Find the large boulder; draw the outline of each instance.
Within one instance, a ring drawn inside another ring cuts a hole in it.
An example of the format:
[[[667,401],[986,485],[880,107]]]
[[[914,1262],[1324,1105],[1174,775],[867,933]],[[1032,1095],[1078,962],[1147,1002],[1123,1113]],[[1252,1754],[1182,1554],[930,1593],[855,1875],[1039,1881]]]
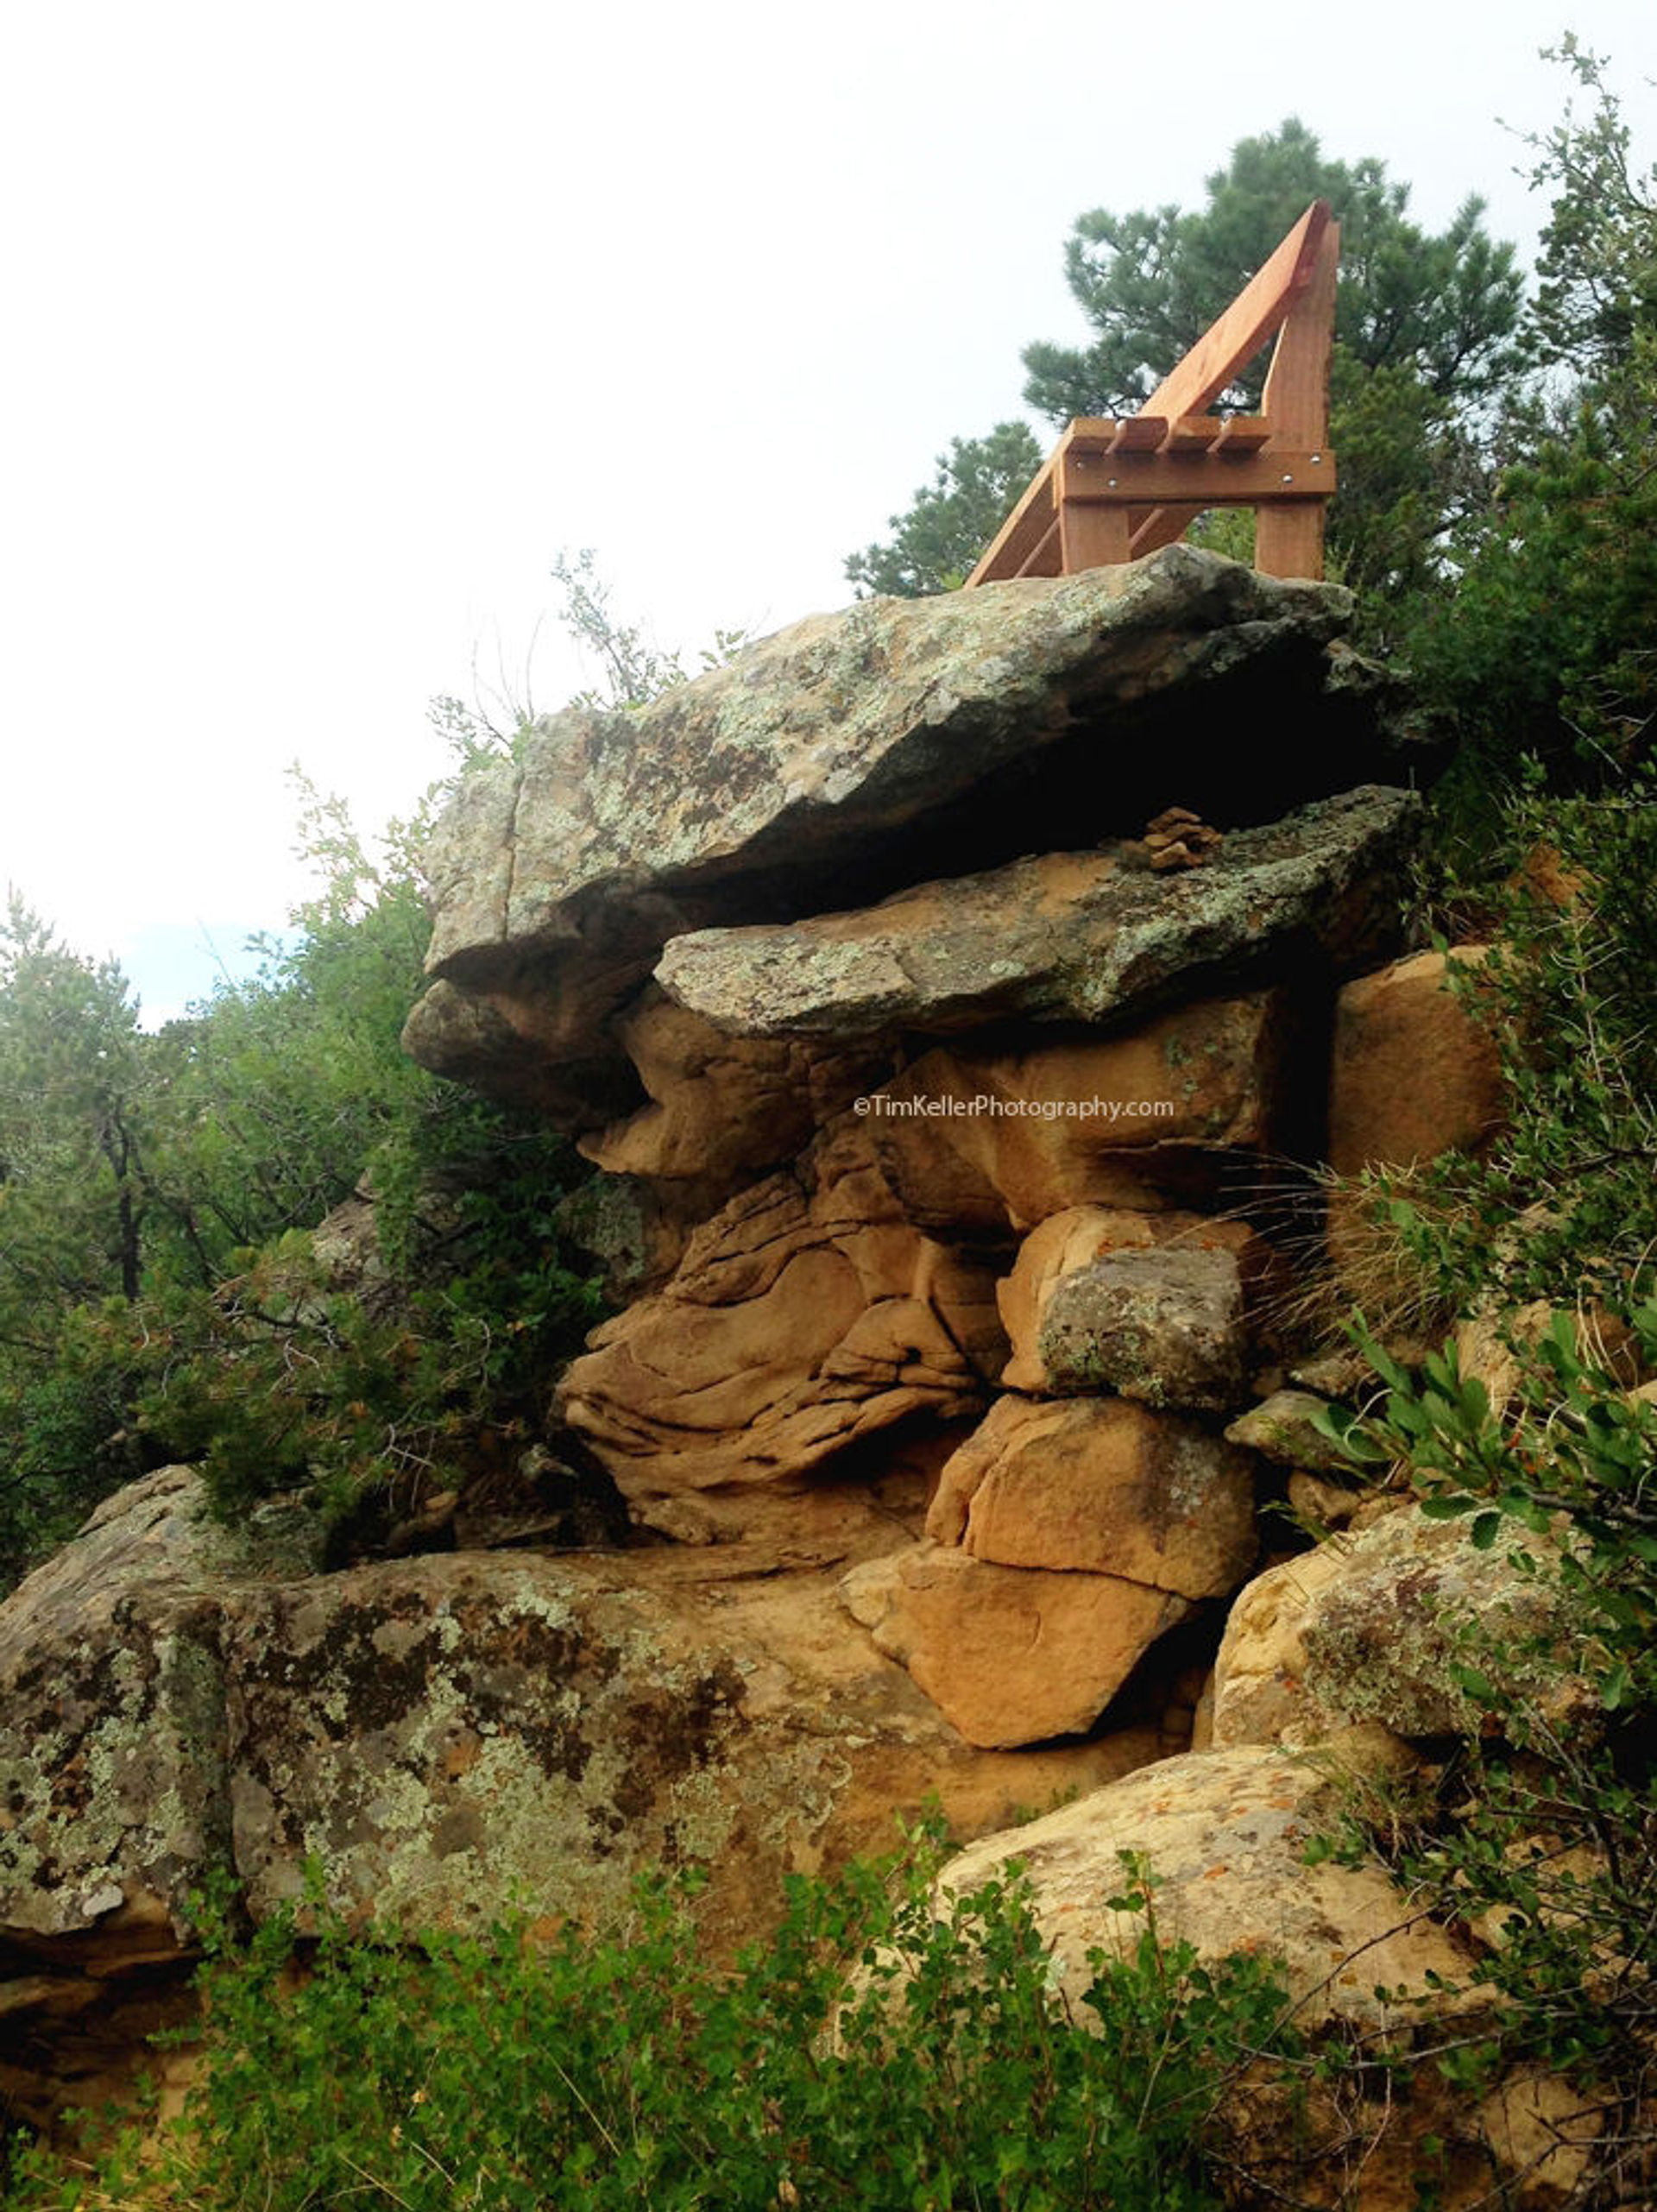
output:
[[[1396,887],[1420,809],[1411,793],[1370,787],[1316,803],[1276,822],[1228,834],[1205,867],[1159,874],[1137,841],[1021,859],[997,870],[907,888],[877,906],[795,922],[695,932],[671,940],[655,973],[670,997],[739,1037],[859,1039],[904,1029],[937,1033],[1011,1016],[1043,1021],[1115,1022],[1153,1008],[1201,976],[1212,982],[1271,960],[1281,974],[1314,960],[1339,972],[1392,950],[1398,940]]]
[[[869,1630],[876,1648],[905,1667],[916,1684],[967,1743],[993,1749],[1022,1747],[1090,1730],[1151,1645],[1191,1615],[1191,1603],[1175,1594],[1112,1574],[1014,1568],[987,1562],[961,1548],[926,1542],[854,1568],[841,1582],[841,1597],[852,1616]]]
[[[321,1531],[305,1514],[266,1507],[234,1534],[204,1519],[199,1481],[190,1469],[171,1466],[127,1487],[98,1508],[76,1541],[27,1579],[0,1608],[0,1943],[24,1946],[66,1937],[107,1971],[121,1970],[171,1946],[190,1891],[228,1849],[224,1688],[213,1591],[249,1573],[313,1571],[320,1559]]]
[[[865,1126],[854,1119],[831,1125],[798,1164],[746,1189],[692,1236],[670,1282],[596,1330],[560,1387],[562,1417],[592,1446],[631,1503],[720,1486],[794,1480],[866,1437],[920,1417],[940,1422],[977,1409],[1005,1357],[990,1271],[924,1238],[904,1218],[872,1160]]]
[[[1206,1965],[1241,1950],[1274,1957],[1283,1963],[1296,2025],[1307,2032],[1334,2024],[1367,2034],[1414,2026],[1421,2010],[1382,1995],[1385,1989],[1422,1993],[1440,2019],[1458,2008],[1452,1995],[1430,1996],[1433,1976],[1452,1986],[1465,1982],[1476,1954],[1414,1908],[1377,1862],[1307,1863],[1307,1845],[1339,1830],[1344,1806],[1339,1779],[1267,1746],[1191,1753],[1156,1765],[1005,1836],[983,1837],[949,1862],[942,1881],[949,1893],[965,1896],[1019,1860],[1032,1886],[1034,1918],[1054,1949],[1056,1981],[1079,2020],[1090,2017],[1081,2001],[1091,1979],[1090,1950],[1120,1957],[1136,1946],[1144,1922],[1124,1908],[1123,1850],[1142,1854],[1161,1885],[1155,1893],[1158,1930],[1165,1944],[1189,1943]]]
[[[1500,1061],[1495,1040],[1449,986],[1450,965],[1477,966],[1484,948],[1461,945],[1448,955],[1433,951],[1419,954],[1347,983],[1337,998],[1329,1095],[1328,1162],[1342,1175],[1355,1175],[1368,1166],[1407,1167],[1455,1147],[1474,1147],[1501,1121],[1503,1107]]]
[[[212,1872],[233,1876],[255,1919],[301,1895],[311,1859],[333,1905],[351,1918],[482,1925],[508,1909],[606,1920],[623,1909],[633,1875],[659,1862],[706,1862],[711,1879],[697,1906],[712,1944],[727,1951],[762,1930],[780,1909],[782,1876],[889,1846],[895,1813],[936,1793],[958,1831],[979,1834],[1078,1783],[1088,1788],[1157,1755],[1155,1725],[1053,1755],[999,1758],[969,1750],[903,1671],[880,1656],[836,1602],[838,1577],[917,1526],[918,1497],[797,1501],[788,1539],[579,1554],[457,1553],[315,1574],[315,1527],[279,1507],[231,1535],[202,1519],[199,1482],[171,1469],[110,1499],[85,1533],[0,1606],[0,2097],[41,2121],[74,2095],[110,2089],[149,2029],[177,2016],[190,1945],[188,1898]]]
[[[1542,1535],[1523,1539],[1535,1570],[1514,1564],[1504,1542],[1481,1549],[1467,1521],[1430,1519],[1412,1504],[1384,1512],[1358,1533],[1332,1537],[1309,1553],[1278,1564],[1241,1592],[1229,1619],[1215,1669],[1213,1734],[1217,1744],[1270,1741],[1309,1744],[1350,1724],[1376,1722],[1406,1737],[1478,1733],[1490,1716],[1465,1685],[1467,1669],[1483,1675],[1502,1698],[1535,1699],[1553,1727],[1569,1731],[1591,1723],[1599,1704],[1593,1682],[1571,1670],[1579,1643],[1559,1545]]]
[[[565,713],[534,730],[518,760],[464,778],[426,853],[437,904],[429,968],[439,986],[410,1018],[409,1049],[434,1070],[542,1105],[579,1128],[614,1116],[590,1105],[627,1090],[627,1072],[606,1025],[650,974],[668,940],[702,928],[773,922],[880,898],[904,885],[1133,833],[1171,799],[1229,825],[1270,819],[1304,799],[1375,778],[1374,703],[1339,684],[1326,696],[1327,642],[1351,618],[1348,596],[1329,587],[1276,580],[1181,545],[1138,563],[915,602],[878,600],[797,624],[634,714]],[[1234,732],[1267,710],[1276,740],[1268,754],[1236,744]]]
[[[1121,1398],[1078,1399],[1047,1403],[1007,1395],[946,1464],[926,1521],[929,1536],[1001,1566],[1106,1573],[1194,1598],[1226,1596],[1238,1585],[1255,1557],[1254,1497],[1249,1456],[1214,1439],[1196,1423]]]
[[[1557,2212],[1578,2203],[1604,2113],[1594,2092],[1528,2062],[1509,2067],[1481,2096],[1442,2079],[1426,2054],[1400,2079],[1411,2045],[1454,2046],[1489,2028],[1488,1993],[1476,1980],[1482,1950],[1463,1929],[1429,1918],[1375,1856],[1311,1852],[1320,1838],[1345,1839],[1351,1785],[1408,1769],[1409,1753],[1356,1730],[1308,1762],[1259,1744],[1186,1755],[1147,1768],[1015,1831],[973,1843],[944,1868],[935,1893],[937,1911],[1023,1868],[1037,1927],[1052,1949],[1051,1981],[1077,2024],[1099,2029],[1085,1998],[1099,1959],[1135,1961],[1147,1928],[1121,1855],[1137,1854],[1148,1867],[1160,1949],[1188,1944],[1199,1971],[1237,1955],[1276,1961],[1287,1986],[1287,2020],[1299,2032],[1333,2041],[1343,2063],[1335,2095],[1311,2071],[1288,2081],[1268,2067],[1237,2070],[1227,2087],[1216,2136],[1250,2202],[1282,2202],[1331,2212],[1400,2212],[1428,2201],[1458,2212],[1502,2203],[1518,2212]]]

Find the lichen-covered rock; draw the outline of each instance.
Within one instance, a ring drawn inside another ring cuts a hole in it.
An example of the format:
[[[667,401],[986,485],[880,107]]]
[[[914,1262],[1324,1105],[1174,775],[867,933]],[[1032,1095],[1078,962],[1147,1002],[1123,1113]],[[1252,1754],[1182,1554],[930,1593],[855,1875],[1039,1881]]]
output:
[[[1049,1216],[1022,1240],[1011,1271],[997,1285],[997,1299],[1011,1352],[1001,1377],[1004,1388],[1039,1395],[1050,1388],[1038,1348],[1041,1327],[1055,1289],[1070,1274],[1112,1251],[1146,1250],[1156,1245],[1232,1253],[1249,1301],[1268,1292],[1279,1274],[1276,1255],[1248,1223],[1236,1218],[1213,1218],[1177,1210],[1153,1213],[1083,1205]]]
[[[1038,1021],[1114,1022],[1155,1008],[1195,973],[1214,980],[1272,958],[1286,974],[1311,958],[1337,973],[1379,956],[1398,943],[1396,885],[1420,810],[1408,792],[1368,787],[1313,804],[1274,823],[1232,832],[1203,869],[1158,874],[1138,841],[1026,857],[981,875],[952,877],[900,892],[877,906],[792,922],[695,932],[670,941],[655,973],[671,998],[742,1038],[822,1037],[853,1041],[908,1028],[934,1034],[1015,1015]]]
[[[1315,1473],[1345,1472],[1351,1464],[1317,1426],[1317,1416],[1327,1409],[1327,1401],[1308,1390],[1282,1389],[1231,1422],[1225,1432],[1228,1440],[1280,1465]]]
[[[322,1536],[313,1519],[277,1501],[232,1534],[204,1520],[200,1485],[190,1469],[163,1469],[107,1499],[73,1542],[23,1582],[0,1607],[0,1944],[97,1933],[98,1953],[110,1970],[176,1946],[187,1894],[227,1854],[223,1673],[211,1591],[230,1577],[315,1569]]]
[[[861,1491],[795,1500],[791,1528],[754,1541],[582,1554],[450,1553],[318,1575],[304,1532],[270,1518],[246,1541],[201,1522],[199,1484],[171,1469],[110,1500],[90,1530],[0,1607],[0,2096],[42,2121],[77,2094],[116,2089],[149,2029],[178,2019],[188,1952],[184,1904],[211,1870],[234,1877],[255,1918],[300,1896],[313,1857],[331,1901],[350,1918],[476,1925],[510,1910],[611,1920],[646,1867],[705,1859],[711,1878],[696,1907],[711,1944],[727,1952],[765,1929],[781,1909],[782,1877],[889,1847],[896,1813],[937,1795],[957,1832],[981,1833],[1079,1781],[1087,1787],[1157,1755],[1154,1723],[1060,1753],[999,1758],[969,1749],[900,1669],[885,1661],[837,1603],[837,1578],[913,1523],[910,1508]]]
[[[1235,1257],[1225,1251],[1163,1245],[1147,1250],[1113,1251],[1068,1273],[1055,1286],[1040,1325],[1037,1349],[1047,1389],[1057,1394],[1112,1390],[1150,1406],[1211,1412],[1225,1412],[1245,1394],[1244,1366],[1248,1346],[1240,1275]]]
[[[1273,1741],[1305,1746],[1348,1724],[1375,1720],[1405,1737],[1479,1732],[1486,1715],[1457,1676],[1472,1667],[1504,1695],[1534,1696],[1556,1726],[1572,1728],[1589,1723],[1599,1703],[1592,1684],[1571,1671],[1576,1650],[1568,1594],[1559,1580],[1559,1549],[1551,1540],[1528,1535],[1523,1541],[1541,1571],[1533,1575],[1511,1565],[1503,1545],[1478,1549],[1467,1522],[1430,1520],[1412,1505],[1385,1511],[1359,1532],[1331,1536],[1311,1552],[1279,1564],[1246,1586],[1233,1604],[1216,1665],[1213,1730],[1216,1744]]]
[[[1502,1694],[1537,1698],[1555,1725],[1572,1730],[1590,1722],[1601,1708],[1596,1686],[1572,1669],[1581,1651],[1569,1592],[1559,1579],[1560,1547],[1547,1538],[1525,1534],[1522,1547],[1537,1565],[1533,1573],[1512,1563],[1510,1541],[1479,1549],[1468,1521],[1430,1521],[1416,1507],[1384,1515],[1353,1538],[1339,1539],[1340,1570],[1313,1599],[1302,1626],[1307,1691],[1318,1705],[1344,1720],[1377,1718],[1405,1736],[1478,1732],[1486,1714],[1458,1679],[1458,1669],[1472,1667]]]
[[[910,1220],[933,1234],[999,1240],[1077,1205],[1155,1210],[1213,1192],[1224,1159],[1238,1148],[1268,1147],[1274,1139],[1289,1052],[1291,1017],[1280,993],[1268,992],[1190,1005],[1121,1035],[1080,1036],[1027,1050],[940,1048],[925,1053],[866,1102],[879,1167]]]
[[[633,715],[568,712],[536,729],[516,761],[463,778],[425,855],[436,902],[431,973],[480,1013],[469,1029],[457,1004],[415,1013],[409,1049],[438,1072],[544,1101],[582,1128],[581,1082],[595,1090],[616,1056],[604,1025],[646,978],[668,939],[702,927],[789,920],[832,904],[866,903],[914,881],[1134,831],[1175,793],[1168,733],[1178,725],[1178,796],[1213,820],[1265,820],[1309,797],[1373,778],[1377,764],[1370,708],[1324,700],[1325,644],[1350,618],[1347,596],[1326,587],[1276,580],[1180,545],[1133,564],[917,601],[877,600],[797,624]],[[1269,699],[1277,742],[1267,759],[1232,734]],[[1295,724],[1317,727],[1319,743],[1295,744]]]
[[[1032,1886],[1034,1918],[1055,1951],[1056,1980],[1078,2021],[1092,2017],[1081,2000],[1091,1979],[1089,1950],[1120,1956],[1137,1944],[1144,1918],[1112,1906],[1125,1892],[1121,1851],[1142,1853],[1161,1884],[1155,1894],[1158,1928],[1164,1944],[1189,1943],[1209,1966],[1239,1949],[1279,1958],[1285,1970],[1297,2026],[1308,2032],[1333,2024],[1364,2032],[1409,2029],[1423,2018],[1423,2008],[1383,1996],[1383,1989],[1421,1993],[1427,2018],[1452,2016],[1470,2003],[1446,1988],[1433,1995],[1433,1976],[1452,1987],[1466,1981],[1475,1956],[1446,1929],[1423,1919],[1377,1862],[1307,1864],[1307,1845],[1338,1828],[1343,1806],[1338,1781],[1271,1748],[1253,1745],[1188,1755],[1162,1762],[1005,1836],[981,1838],[949,1863],[941,1881],[948,1894],[966,1895],[1019,1859]]]
[[[1150,1646],[1190,1615],[1190,1602],[1169,1592],[1107,1573],[1033,1572],[990,1564],[963,1550],[928,1542],[855,1568],[841,1583],[841,1597],[853,1616],[869,1630],[877,1648],[903,1664],[919,1687],[968,1743],[999,1749],[1090,1730]]]
[[[1186,1419],[1156,1413],[1125,1399],[1081,1399],[1044,1403],[1007,1395],[945,1465],[926,1523],[930,1537],[1001,1566],[1105,1573],[1194,1598],[1226,1595],[1237,1586],[1254,1559],[1257,1543],[1250,1459]]]
[[[905,1221],[872,1160],[864,1125],[852,1120],[829,1128],[801,1163],[744,1191],[690,1238],[679,1267],[667,1285],[597,1330],[561,1385],[562,1417],[592,1445],[628,1499],[797,1478],[858,1440],[918,1416],[941,1422],[977,1410],[1005,1354],[989,1271],[927,1240]]]

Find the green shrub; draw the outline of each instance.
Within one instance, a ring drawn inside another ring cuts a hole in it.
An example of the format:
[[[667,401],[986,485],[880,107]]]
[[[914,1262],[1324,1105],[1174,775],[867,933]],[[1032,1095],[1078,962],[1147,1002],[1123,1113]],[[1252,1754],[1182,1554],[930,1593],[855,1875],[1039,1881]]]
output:
[[[1323,1425],[1359,1466],[1407,1465],[1426,1515],[1468,1520],[1474,1546],[1502,1553],[1520,1576],[1556,1575],[1576,1632],[1571,1660],[1540,1642],[1528,1656],[1575,1695],[1503,1692],[1496,1678],[1515,1679],[1512,1653],[1489,1654],[1465,1634],[1457,1679],[1483,1715],[1483,1731],[1454,1749],[1391,1833],[1366,1823],[1351,1841],[1354,1850],[1384,1850],[1417,1903],[1471,1928],[1487,1945],[1468,1981],[1484,2016],[1430,2056],[1455,2089],[1477,2096],[1503,2072],[1526,2063],[1572,2083],[1600,2133],[1586,2203],[1635,2203],[1657,2175],[1657,1410],[1579,1351],[1572,1317],[1563,1314],[1522,1359],[1516,1402],[1498,1420],[1478,1379],[1461,1377],[1452,1348],[1411,1375],[1359,1327],[1358,1342],[1389,1388],[1383,1407],[1361,1421],[1329,1415]],[[1657,1303],[1627,1316],[1647,1363],[1657,1362]]]
[[[129,2137],[81,2197],[40,2158],[25,2158],[14,2212],[114,2203],[187,2203],[208,2212],[376,2206],[445,2212],[453,2208],[719,2208],[721,2212],[775,2212],[779,2205],[894,2211],[1209,2212],[1221,2203],[1212,2153],[1227,2143],[1227,2095],[1262,2050],[1282,2049],[1283,1988],[1268,1963],[1243,1957],[1204,1969],[1187,1947],[1158,1942],[1143,1869],[1131,1869],[1122,1906],[1146,1915],[1137,1944],[1122,1959],[1093,1958],[1090,2033],[1064,2013],[1018,1870],[940,1908],[932,1900],[937,1853],[929,1844],[895,1871],[859,1866],[833,1882],[792,1880],[780,1932],[721,1972],[700,1957],[681,1885],[641,1884],[630,1929],[595,1942],[572,1927],[535,1946],[520,1924],[478,1938],[355,1936],[328,1918],[295,1987],[293,1919],[271,1921],[237,1950],[218,1924],[202,1980],[204,2070],[181,2128],[141,2177]]]
[[[1494,885],[1451,874],[1440,896],[1493,941],[1484,963],[1452,967],[1451,984],[1495,1038],[1503,1068],[1506,1123],[1477,1159],[1455,1153],[1407,1175],[1375,1174],[1376,1201],[1439,1302],[1462,1312],[1491,1295],[1513,1304],[1541,1298],[1572,1305],[1582,1295],[1641,1299],[1657,1277],[1657,796],[1643,778],[1600,796],[1550,797],[1535,771],[1509,814],[1509,857],[1545,856],[1554,881],[1549,895],[1538,892],[1522,870]]]

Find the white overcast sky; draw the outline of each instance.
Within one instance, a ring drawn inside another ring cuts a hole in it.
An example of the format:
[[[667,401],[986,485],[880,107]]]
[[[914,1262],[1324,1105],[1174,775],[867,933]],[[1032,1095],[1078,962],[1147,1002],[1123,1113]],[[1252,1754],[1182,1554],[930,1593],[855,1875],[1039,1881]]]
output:
[[[1498,232],[1530,245],[1541,206],[1514,173],[1524,151],[1500,126],[1546,129],[1563,104],[1565,74],[1536,57],[1566,27],[1609,54],[1641,139],[1650,147],[1657,17],[1647,0],[1394,0],[1383,8],[1282,0],[1257,11],[1106,8],[1066,0],[838,0],[835,5],[391,0],[15,0],[0,13],[0,179],[4,205],[0,509],[0,873],[80,947],[124,959],[154,1018],[211,980],[206,936],[228,953],[300,894],[284,765],[295,758],[373,823],[406,804],[444,763],[424,719],[427,697],[484,680],[551,707],[585,678],[549,623],[547,568],[560,548],[595,547],[621,613],[646,617],[660,645],[692,649],[721,624],[765,629],[848,598],[841,564],[904,504],[946,442],[1019,411],[1021,343],[1083,334],[1062,279],[1062,241],[1083,208],[1194,201],[1235,142],[1299,113],[1335,157],[1381,156],[1434,226],[1477,190]]]

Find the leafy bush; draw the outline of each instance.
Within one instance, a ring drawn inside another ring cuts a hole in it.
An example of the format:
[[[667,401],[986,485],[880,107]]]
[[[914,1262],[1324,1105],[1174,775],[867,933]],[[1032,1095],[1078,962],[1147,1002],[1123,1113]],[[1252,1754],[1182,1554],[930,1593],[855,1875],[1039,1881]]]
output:
[[[85,2194],[33,2157],[12,2200],[16,2212],[80,2206],[188,2203],[210,2212],[375,2205],[439,2212],[465,2203],[505,2208],[847,2208],[1206,2212],[1221,2203],[1209,2153],[1225,2140],[1227,2092],[1264,2048],[1288,2049],[1278,2031],[1285,1993],[1269,1964],[1243,1957],[1205,1969],[1187,1947],[1159,1943],[1143,1869],[1130,1868],[1122,1906],[1144,1915],[1137,1944],[1122,1958],[1094,1957],[1088,2033],[1064,2013],[1018,1870],[940,1908],[933,1901],[936,1838],[919,1836],[901,1869],[857,1866],[833,1882],[792,1879],[781,1931],[722,1972],[699,1957],[684,1893],[659,1880],[639,1887],[629,1930],[594,1942],[571,1925],[534,1944],[521,1923],[480,1938],[355,1936],[327,1916],[298,1971],[293,1917],[270,1921],[238,1950],[217,1919],[202,1982],[204,2069],[184,2121],[146,2167],[118,2143]]]
[[[1408,1176],[1375,1175],[1372,1185],[1408,1253],[1453,1312],[1494,1294],[1510,1303],[1540,1298],[1573,1306],[1581,1296],[1643,1297],[1657,1257],[1657,1024],[1649,980],[1657,971],[1657,802],[1645,780],[1598,797],[1551,797],[1535,775],[1509,812],[1510,851],[1529,861],[1493,892],[1452,880],[1447,896],[1480,909],[1494,944],[1484,963],[1452,969],[1452,984],[1497,1041],[1504,1076],[1507,1122],[1478,1159],[1454,1154]]]
[[[1475,1931],[1487,1946],[1469,1980],[1484,2015],[1433,2054],[1447,2081],[1468,2095],[1482,2095],[1502,2074],[1527,2063],[1572,2084],[1596,2136],[1592,2203],[1640,2203],[1657,2174],[1657,1409],[1580,1351],[1573,1317],[1562,1314],[1522,1361],[1516,1403],[1498,1419],[1481,1381],[1460,1375],[1452,1349],[1429,1359],[1419,1377],[1405,1371],[1360,1327],[1357,1339],[1389,1389],[1383,1407],[1364,1420],[1328,1418],[1324,1425],[1359,1466],[1406,1465],[1427,1516],[1468,1519],[1474,1546],[1503,1552],[1521,1576],[1557,1575],[1577,1631],[1572,1661],[1540,1644],[1528,1656],[1578,1693],[1564,1698],[1498,1689],[1496,1677],[1515,1680],[1514,1653],[1488,1654],[1466,1633],[1457,1679],[1483,1714],[1484,1731],[1452,1750],[1428,1791],[1389,1830],[1364,1824],[1352,1848],[1388,1850],[1414,1899]],[[1647,1364],[1657,1363],[1657,1303],[1627,1316]]]

